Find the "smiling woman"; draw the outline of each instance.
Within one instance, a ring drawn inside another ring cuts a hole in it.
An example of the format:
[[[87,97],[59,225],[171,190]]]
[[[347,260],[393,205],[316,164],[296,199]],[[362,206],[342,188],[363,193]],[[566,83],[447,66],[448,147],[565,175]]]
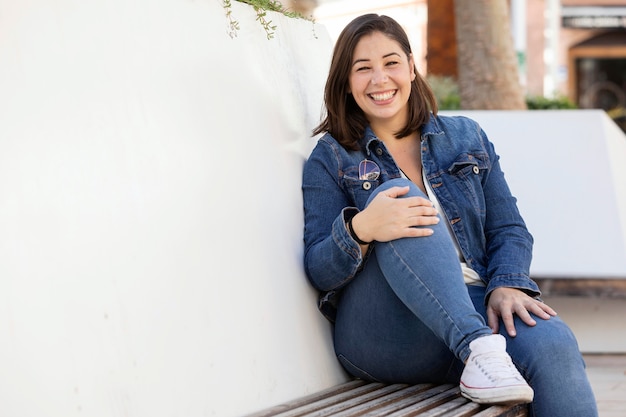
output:
[[[339,361],[350,375],[370,381],[392,383],[445,382],[459,384],[461,394],[477,403],[531,403],[531,416],[540,417],[560,415],[592,417],[598,414],[574,334],[551,307],[539,300],[539,288],[529,275],[533,239],[527,229],[500,167],[498,154],[479,124],[469,118],[438,115],[433,93],[416,69],[408,38],[400,25],[390,17],[368,14],[352,20],[337,38],[324,94],[327,113],[314,132],[322,134],[305,165],[302,182],[305,224],[305,269],[310,282],[321,292],[321,310],[334,324],[334,349]],[[377,175],[363,175],[367,166],[376,168]],[[569,375],[567,388],[560,384],[563,375]],[[552,358],[557,348],[561,359],[556,363]]]
[[[353,62],[349,78],[349,92],[364,113],[375,130],[379,121],[393,130],[386,132],[392,135],[406,125],[408,114],[402,110],[411,93],[411,83],[416,77],[414,60],[412,56],[408,55],[403,51],[398,43],[379,32],[375,32],[370,35],[364,36],[355,49]]]

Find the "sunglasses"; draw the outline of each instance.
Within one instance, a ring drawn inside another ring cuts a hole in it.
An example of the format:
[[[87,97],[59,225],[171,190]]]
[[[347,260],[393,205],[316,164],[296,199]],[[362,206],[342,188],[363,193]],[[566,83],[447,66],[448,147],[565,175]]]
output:
[[[359,163],[359,180],[367,180],[372,181],[378,179],[380,175],[380,168],[375,162],[370,160],[365,159]]]

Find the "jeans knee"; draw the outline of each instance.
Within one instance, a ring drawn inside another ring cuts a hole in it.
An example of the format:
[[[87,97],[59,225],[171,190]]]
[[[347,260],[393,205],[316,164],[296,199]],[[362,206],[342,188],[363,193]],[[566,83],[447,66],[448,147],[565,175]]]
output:
[[[573,332],[563,321],[558,318],[552,317],[545,324],[551,324],[546,327],[550,327],[549,331],[545,331],[543,334],[541,346],[535,345],[535,348],[540,349],[544,355],[554,355],[555,352],[559,352],[559,355],[564,354],[572,353],[576,355],[580,353],[577,340]]]
[[[369,197],[366,205],[370,203],[375,196],[379,193],[387,190],[393,187],[404,187],[408,186],[410,188],[409,192],[399,198],[418,196],[428,198],[414,183],[407,179],[403,178],[396,178],[385,182],[376,188],[376,189]]]
[[[537,372],[541,373],[545,371],[563,367],[563,372],[572,366],[577,369],[584,365],[577,341],[571,329],[558,317],[553,317],[546,321],[538,319],[536,327],[528,327],[524,332],[518,332],[518,336],[510,340],[511,353],[517,365],[533,374]],[[555,357],[560,358],[555,361]]]

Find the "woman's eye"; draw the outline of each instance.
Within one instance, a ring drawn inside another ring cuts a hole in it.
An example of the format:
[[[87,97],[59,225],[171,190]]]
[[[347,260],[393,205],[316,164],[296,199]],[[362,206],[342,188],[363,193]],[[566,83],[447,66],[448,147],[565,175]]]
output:
[[[393,66],[399,64],[399,62],[397,61],[389,61],[387,64],[387,66]]]
[[[358,67],[356,70],[357,72],[364,71],[368,70],[370,68],[368,67],[364,66],[362,67]]]

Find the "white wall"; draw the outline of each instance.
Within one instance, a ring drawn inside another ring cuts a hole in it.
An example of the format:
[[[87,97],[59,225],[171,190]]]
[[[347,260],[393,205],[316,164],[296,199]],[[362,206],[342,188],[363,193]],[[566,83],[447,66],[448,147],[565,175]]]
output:
[[[31,0],[27,2],[0,1],[0,415],[9,417],[128,416],[236,416],[335,384],[345,378],[332,353],[328,323],[316,312],[315,297],[301,270],[302,235],[300,189],[301,164],[313,144],[309,132],[318,120],[331,43],[323,27],[271,13],[268,17],[278,26],[275,38],[268,41],[251,8],[233,1],[233,15],[240,25],[238,37],[230,39],[221,0]]]

